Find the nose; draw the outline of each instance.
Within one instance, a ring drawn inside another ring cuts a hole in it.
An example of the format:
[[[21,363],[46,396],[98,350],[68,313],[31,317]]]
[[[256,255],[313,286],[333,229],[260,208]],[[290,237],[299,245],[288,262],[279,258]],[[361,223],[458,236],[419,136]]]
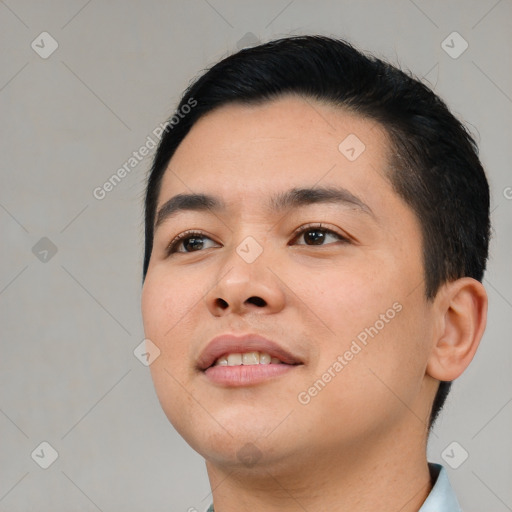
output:
[[[251,313],[276,313],[283,309],[285,302],[284,286],[276,271],[279,265],[276,255],[270,253],[270,249],[264,249],[255,259],[246,256],[246,245],[242,243],[230,253],[219,267],[214,285],[205,296],[205,301],[210,312],[215,316],[223,316],[232,313],[240,315]]]

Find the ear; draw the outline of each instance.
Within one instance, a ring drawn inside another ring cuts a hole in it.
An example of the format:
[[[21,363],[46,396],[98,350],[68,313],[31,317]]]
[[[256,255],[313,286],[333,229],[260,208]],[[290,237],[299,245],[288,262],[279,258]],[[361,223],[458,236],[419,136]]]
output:
[[[434,303],[436,319],[435,337],[431,354],[428,360],[426,371],[429,376],[441,381],[451,381],[459,377],[471,362],[478,347],[486,325],[488,301],[487,294],[482,284],[478,281],[468,277],[464,277],[443,285],[434,299]]]

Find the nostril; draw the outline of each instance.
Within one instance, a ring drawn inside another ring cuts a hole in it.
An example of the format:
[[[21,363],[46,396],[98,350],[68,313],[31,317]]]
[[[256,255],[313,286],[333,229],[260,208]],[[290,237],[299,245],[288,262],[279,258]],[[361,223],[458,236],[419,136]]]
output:
[[[248,299],[248,301],[253,303],[259,307],[262,307],[266,305],[266,302],[262,299],[259,297],[252,297]]]
[[[223,309],[225,309],[229,307],[228,303],[223,299],[221,298],[217,298],[216,301],[217,305]]]

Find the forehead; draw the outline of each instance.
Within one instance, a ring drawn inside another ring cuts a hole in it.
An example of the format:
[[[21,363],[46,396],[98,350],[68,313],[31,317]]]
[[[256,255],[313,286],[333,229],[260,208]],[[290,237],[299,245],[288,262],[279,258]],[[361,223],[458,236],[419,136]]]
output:
[[[378,189],[380,196],[393,192],[386,176],[390,143],[386,131],[375,121],[363,118],[336,106],[294,96],[286,96],[258,105],[229,104],[213,111],[198,120],[175,152],[163,177],[158,207],[172,195],[180,193],[214,192],[228,200],[260,201],[262,195],[270,196],[272,191],[285,191],[291,187],[339,185],[351,190],[354,194],[371,198],[373,189]]]

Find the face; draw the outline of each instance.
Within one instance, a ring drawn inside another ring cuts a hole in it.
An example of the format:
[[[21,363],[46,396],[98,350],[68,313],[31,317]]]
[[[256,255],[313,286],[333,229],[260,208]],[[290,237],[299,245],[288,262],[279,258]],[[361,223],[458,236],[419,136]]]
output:
[[[158,397],[169,420],[189,444],[212,464],[239,465],[288,462],[363,449],[387,432],[423,430],[433,395],[425,386],[425,369],[431,346],[431,307],[425,299],[420,226],[414,214],[393,190],[386,173],[390,143],[382,126],[329,105],[289,96],[258,106],[227,105],[199,119],[177,150],[163,177],[157,212],[167,203],[167,215],[162,214],[155,231],[154,244],[141,299],[145,334],[162,352],[150,367]],[[170,209],[168,201],[180,194],[212,195],[220,205],[202,209],[189,202]],[[214,341],[221,334],[233,337]]]

